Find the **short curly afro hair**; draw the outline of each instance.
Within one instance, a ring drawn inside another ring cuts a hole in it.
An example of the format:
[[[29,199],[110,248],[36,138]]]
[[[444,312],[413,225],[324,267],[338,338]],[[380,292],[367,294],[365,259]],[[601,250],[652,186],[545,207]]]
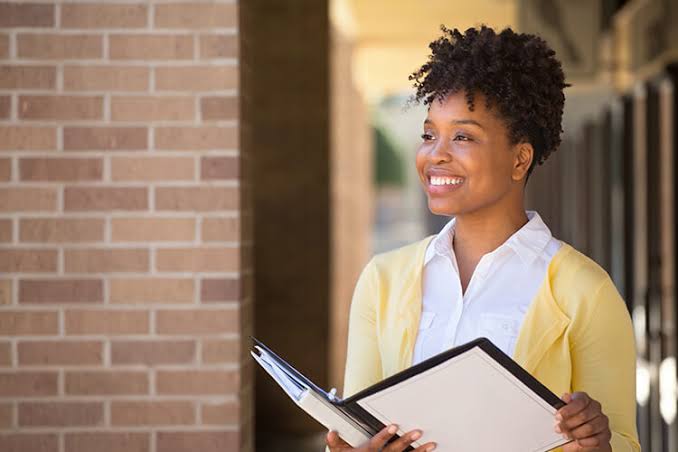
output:
[[[486,26],[467,29],[464,33],[441,26],[444,35],[430,44],[431,54],[427,63],[410,75],[409,79],[414,81],[416,92],[411,100],[429,105],[436,99],[442,100],[448,95],[464,91],[471,112],[474,108],[474,94],[483,93],[488,108],[497,107],[507,126],[510,141],[515,144],[525,140],[533,146],[534,154],[528,177],[537,163],[542,164],[561,143],[562,119],[565,98],[563,89],[571,85],[564,83],[564,75],[560,61],[555,58],[555,53],[542,38],[535,35],[519,33],[507,28],[498,33]]]

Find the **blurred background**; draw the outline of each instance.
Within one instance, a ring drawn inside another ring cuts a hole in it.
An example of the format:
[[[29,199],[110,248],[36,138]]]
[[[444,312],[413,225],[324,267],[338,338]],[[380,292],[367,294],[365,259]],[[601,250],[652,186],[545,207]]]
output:
[[[678,82],[678,3],[674,0],[252,0],[0,0],[0,450],[11,452],[129,452],[320,451],[324,442],[324,430],[294,405],[251,361],[250,335],[258,337],[323,388],[342,388],[349,303],[358,274],[371,256],[436,233],[448,219],[430,215],[414,172],[414,157],[426,109],[406,103],[413,90],[407,76],[428,59],[428,43],[440,36],[440,24],[461,29],[482,24],[542,35],[556,51],[568,80],[562,147],[530,178],[528,208],[538,210],[555,235],[592,257],[611,274],[633,317],[638,350],[638,427],[644,451],[677,451],[676,390],[676,173]]]

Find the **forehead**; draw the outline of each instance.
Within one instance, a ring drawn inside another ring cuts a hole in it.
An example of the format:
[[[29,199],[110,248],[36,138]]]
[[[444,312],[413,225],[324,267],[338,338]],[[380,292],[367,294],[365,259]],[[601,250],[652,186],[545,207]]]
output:
[[[473,119],[479,122],[488,123],[493,123],[499,120],[493,108],[486,105],[487,98],[481,93],[474,94],[473,103],[473,110],[470,110],[466,96],[466,92],[460,91],[435,100],[429,105],[427,119],[454,120]]]

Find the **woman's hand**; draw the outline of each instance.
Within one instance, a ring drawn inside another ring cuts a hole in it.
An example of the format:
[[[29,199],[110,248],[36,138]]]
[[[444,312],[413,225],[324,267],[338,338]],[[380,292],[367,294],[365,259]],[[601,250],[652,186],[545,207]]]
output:
[[[556,413],[556,420],[555,431],[562,434],[566,438],[574,440],[563,447],[564,452],[612,452],[610,443],[611,433],[607,416],[603,414],[601,404],[583,392],[576,392],[572,394],[567,393],[561,398],[568,404]]]
[[[357,448],[353,448],[348,444],[339,438],[338,434],[333,431],[329,432],[326,439],[326,443],[331,452],[402,452],[414,441],[420,438],[423,433],[419,430],[414,430],[404,435],[386,446],[387,441],[397,432],[397,428],[394,424],[382,430],[366,443]],[[429,442],[415,449],[414,452],[429,452],[434,450],[436,446],[435,443]]]

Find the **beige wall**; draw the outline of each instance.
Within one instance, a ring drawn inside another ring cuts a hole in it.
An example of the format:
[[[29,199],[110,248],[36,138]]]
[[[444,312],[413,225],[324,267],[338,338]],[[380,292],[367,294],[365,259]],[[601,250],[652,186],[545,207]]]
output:
[[[353,75],[352,53],[354,49],[353,36],[337,29],[335,20],[331,42],[331,165],[331,287],[330,328],[330,386],[343,388],[343,373],[345,360],[349,307],[354,287],[360,273],[370,256],[374,197],[372,182],[373,167],[372,144],[372,133],[366,100],[357,87]]]

